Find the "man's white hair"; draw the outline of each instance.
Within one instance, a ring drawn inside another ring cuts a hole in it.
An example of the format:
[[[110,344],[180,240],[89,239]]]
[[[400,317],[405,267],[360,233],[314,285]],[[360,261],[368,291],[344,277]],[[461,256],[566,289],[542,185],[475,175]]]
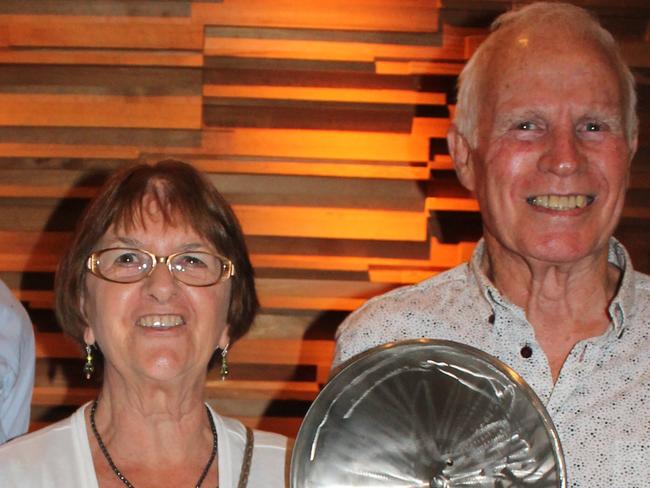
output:
[[[503,42],[520,33],[545,33],[550,29],[567,32],[568,37],[586,39],[596,43],[610,61],[619,79],[624,113],[625,135],[630,148],[638,132],[638,118],[636,112],[637,99],[633,74],[623,59],[618,46],[612,35],[587,11],[574,5],[556,2],[538,2],[503,14],[494,21],[491,27],[492,32],[472,56],[460,74],[458,85],[458,96],[454,122],[458,130],[467,140],[471,147],[476,147],[478,140],[478,121],[481,100],[486,98],[485,88],[491,63],[495,53],[501,46]],[[585,89],[599,89],[596,87],[585,87]]]

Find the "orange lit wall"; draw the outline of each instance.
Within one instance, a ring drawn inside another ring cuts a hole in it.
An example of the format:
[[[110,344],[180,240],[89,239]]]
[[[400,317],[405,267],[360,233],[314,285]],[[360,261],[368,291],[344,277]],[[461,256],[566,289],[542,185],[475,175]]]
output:
[[[38,358],[33,427],[53,421],[96,394],[96,385],[82,383],[80,353],[57,331],[52,310],[52,274],[79,213],[108,173],[128,163],[173,157],[187,161],[206,172],[233,205],[247,234],[263,309],[250,336],[233,349],[233,378],[223,384],[212,377],[205,388],[217,409],[253,425],[294,435],[304,412],[328,374],[335,328],[345,315],[370,297],[402,284],[415,282],[466,260],[481,230],[475,201],[456,183],[444,141],[453,107],[455,79],[469,55],[482,40],[491,19],[511,6],[511,1],[333,0],[230,0],[203,2],[187,0],[121,0],[28,2],[9,0],[0,3],[0,274],[28,307],[37,331]],[[624,54],[634,68],[639,84],[642,123],[641,148],[633,166],[630,195],[619,233],[640,268],[650,272],[650,120],[650,9],[645,2],[586,1],[623,43]]]

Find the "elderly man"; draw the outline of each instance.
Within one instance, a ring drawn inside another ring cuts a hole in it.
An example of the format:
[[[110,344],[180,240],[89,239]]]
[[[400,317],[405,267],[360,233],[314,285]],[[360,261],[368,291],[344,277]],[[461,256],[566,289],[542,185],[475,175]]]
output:
[[[0,281],[0,444],[27,431],[30,418],[30,404],[32,396],[35,363],[34,342],[34,337],[32,325],[27,313],[21,304],[13,295],[4,283]]]
[[[447,138],[459,181],[477,196],[482,214],[484,238],[479,242],[470,262],[423,282],[371,300],[344,323],[338,331],[335,365],[376,344],[422,337],[459,341],[489,352],[520,373],[545,404],[557,428],[565,453],[570,487],[650,487],[650,277],[634,271],[624,247],[611,237],[622,212],[631,162],[637,146],[634,81],[611,36],[583,9],[562,3],[537,3],[499,17],[489,38],[479,48],[461,74],[456,118]]]

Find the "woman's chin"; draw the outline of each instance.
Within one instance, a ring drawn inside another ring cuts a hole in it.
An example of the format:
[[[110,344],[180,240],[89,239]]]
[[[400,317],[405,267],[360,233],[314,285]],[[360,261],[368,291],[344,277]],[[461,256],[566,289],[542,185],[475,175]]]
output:
[[[181,354],[177,351],[164,350],[143,355],[137,369],[138,373],[148,380],[167,381],[172,382],[181,377],[185,377],[196,369],[196,359],[192,360],[190,354]]]

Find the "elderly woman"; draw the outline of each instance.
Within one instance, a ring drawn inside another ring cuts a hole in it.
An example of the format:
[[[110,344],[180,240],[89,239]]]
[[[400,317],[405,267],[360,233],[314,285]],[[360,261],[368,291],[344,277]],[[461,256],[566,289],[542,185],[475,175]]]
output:
[[[53,487],[241,487],[284,486],[286,439],[280,435],[251,431],[235,420],[219,416],[205,403],[204,386],[209,365],[222,360],[222,374],[227,374],[226,357],[228,348],[248,330],[258,306],[251,267],[240,228],[231,209],[214,187],[189,164],[166,160],[153,166],[138,165],[114,174],[85,213],[68,252],[61,261],[55,284],[57,315],[65,331],[81,343],[86,352],[84,375],[91,376],[99,352],[104,358],[102,388],[97,399],[85,405],[63,421],[12,442],[0,449],[0,486]]]

